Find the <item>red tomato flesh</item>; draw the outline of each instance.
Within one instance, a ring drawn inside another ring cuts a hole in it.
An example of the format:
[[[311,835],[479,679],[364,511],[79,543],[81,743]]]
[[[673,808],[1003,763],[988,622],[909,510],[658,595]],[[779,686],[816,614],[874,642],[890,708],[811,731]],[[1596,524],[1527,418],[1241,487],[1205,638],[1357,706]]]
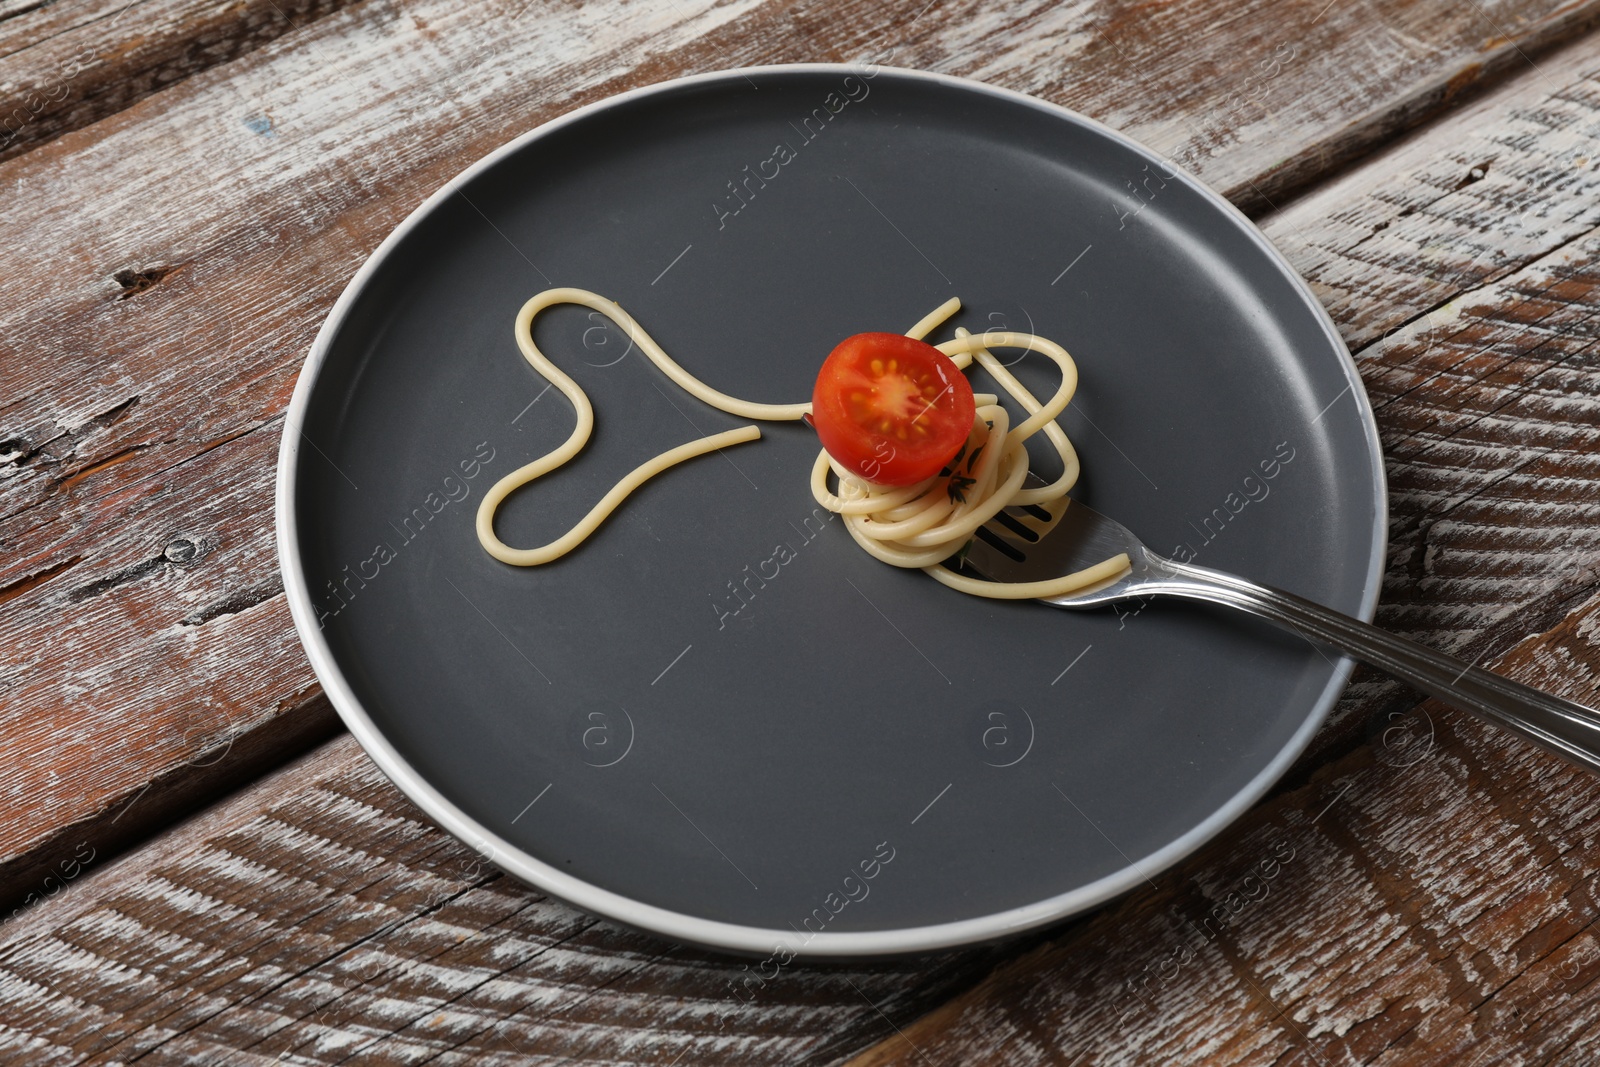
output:
[[[966,441],[974,424],[975,403],[970,383],[950,358],[923,341],[892,333],[863,333],[845,338],[822,364],[813,395],[812,423],[825,449],[843,466],[872,483],[893,487],[909,485],[939,473]]]

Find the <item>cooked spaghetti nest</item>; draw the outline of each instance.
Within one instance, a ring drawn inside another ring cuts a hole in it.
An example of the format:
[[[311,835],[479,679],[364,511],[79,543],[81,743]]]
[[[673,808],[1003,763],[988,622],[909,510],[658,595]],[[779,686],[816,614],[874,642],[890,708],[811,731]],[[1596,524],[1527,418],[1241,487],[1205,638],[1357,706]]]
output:
[[[978,336],[958,328],[955,338],[935,346],[964,370],[976,361],[1028,415],[1014,427],[995,394],[976,394],[977,410],[965,448],[940,474],[910,486],[891,488],[873,485],[839,465],[822,449],[811,470],[811,490],[820,505],[843,516],[852,538],[874,557],[896,566],[922,569],[943,584],[974,595],[1010,599],[1063,595],[1115,578],[1130,566],[1125,553],[1070,575],[1029,583],[996,583],[959,574],[941,564],[966,546],[980,527],[1007,506],[1054,503],[1066,496],[1078,478],[1080,461],[1056,419],[1071,401],[1078,380],[1073,358],[1057,343],[1030,333],[991,332]],[[678,365],[620,305],[586,289],[554,288],[532,297],[517,314],[514,337],[527,362],[571,401],[577,420],[565,443],[503,477],[487,492],[477,511],[476,528],[481,545],[495,558],[516,566],[541,565],[563,556],[587,538],[633,490],[658,474],[693,457],[761,437],[759,427],[748,425],[685,443],[643,463],[623,478],[568,533],[539,548],[514,549],[497,538],[492,521],[499,506],[513,491],[567,463],[585,447],[594,427],[593,409],[583,389],[542,353],[532,339],[532,321],[541,311],[559,304],[578,304],[608,316],[648,358],[681,388],[712,407],[747,418],[771,421],[796,421],[810,412],[810,403],[767,404],[745,401],[713,389]],[[1062,382],[1048,402],[1042,403],[991,353],[990,348],[1019,348],[1041,353],[1060,366]],[[1064,472],[1054,482],[1041,488],[1022,489],[1028,470],[1027,439],[1042,431],[1061,458]],[[920,341],[959,310],[960,301],[952,298],[914,325],[907,335]]]

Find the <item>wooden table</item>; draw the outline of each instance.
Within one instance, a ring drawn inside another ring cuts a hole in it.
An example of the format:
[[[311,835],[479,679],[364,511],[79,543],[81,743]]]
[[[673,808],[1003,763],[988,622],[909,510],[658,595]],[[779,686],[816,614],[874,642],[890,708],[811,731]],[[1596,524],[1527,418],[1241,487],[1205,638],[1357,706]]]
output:
[[[285,403],[316,328],[360,261],[427,194],[493,146],[586,102],[681,74],[748,64],[862,58],[974,77],[1075,107],[1168,153],[1251,212],[1324,302],[1356,356],[1384,438],[1393,515],[1381,624],[1577,700],[1596,702],[1600,610],[1600,0],[1190,0],[1093,2],[644,0],[0,0],[0,782],[0,893],[16,910],[0,929],[0,1061],[21,1063],[1202,1064],[1586,1064],[1600,1059],[1600,782],[1374,675],[1358,674],[1326,730],[1266,801],[1197,856],[1098,913],[1007,945],[884,964],[790,968],[763,982],[743,963],[620,930],[511,882],[420,816],[337,727],[290,626],[272,539],[273,467]]]

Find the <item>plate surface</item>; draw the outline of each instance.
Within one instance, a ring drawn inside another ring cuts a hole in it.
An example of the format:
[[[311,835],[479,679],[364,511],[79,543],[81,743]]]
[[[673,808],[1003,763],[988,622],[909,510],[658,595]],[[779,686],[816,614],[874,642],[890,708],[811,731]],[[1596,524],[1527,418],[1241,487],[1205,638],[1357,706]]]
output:
[[[1064,343],[1080,365],[1081,387],[1063,422],[1084,460],[1077,494],[1151,542],[1370,619],[1383,555],[1385,500],[1376,430],[1351,360],[1322,309],[1254,227],[1215,194],[1127,139],[1057,107],[975,83],[907,71],[812,64],[707,75],[632,92],[548,123],[486,158],[421,206],[351,281],[316,341],[290,408],[279,471],[279,549],[296,622],[320,679],[354,734],[411,799],[506,870],[586,909],[680,940],[758,953],[851,956],[921,950],[997,937],[1081,911],[1155,875],[1243,812],[1303,748],[1343,685],[1350,667],[1247,617],[1176,602],[1084,613],[970,598],[870,559],[808,495],[815,436],[802,424],[764,424],[763,440],[689,462],[645,486],[576,553],[544,568],[511,569],[485,555],[473,534],[474,509],[491,482],[566,439],[573,411],[518,355],[511,328],[520,304],[551,284],[591,288],[621,302],[684,366],[726,393],[773,403],[807,399],[818,363],[848,333],[902,330],[952,294],[969,329],[1030,329]],[[744,423],[684,395],[598,316],[567,306],[535,322],[539,344],[589,392],[597,433],[579,459],[509,499],[497,525],[508,544],[540,545],[566,529],[625,471],[669,446]],[[1016,369],[1042,393],[1054,387],[1047,361],[1028,356]]]

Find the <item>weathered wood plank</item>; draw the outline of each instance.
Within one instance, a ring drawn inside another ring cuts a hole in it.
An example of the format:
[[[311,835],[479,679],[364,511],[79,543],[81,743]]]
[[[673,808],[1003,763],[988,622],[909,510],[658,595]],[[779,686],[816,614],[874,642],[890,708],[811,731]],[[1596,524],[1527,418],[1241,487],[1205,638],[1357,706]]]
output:
[[[0,780],[19,822],[6,827],[6,896],[29,885],[57,851],[45,845],[86,818],[97,820],[103,852],[170,817],[142,791],[163,776],[181,790],[187,764],[215,762],[214,776],[230,769],[252,731],[273,722],[279,744],[324,736],[327,722],[301,713],[317,693],[279,593],[271,532],[272,482],[277,426],[310,337],[344,279],[408,207],[468,159],[424,154],[422,139],[392,135],[414,118],[421,128],[494,95],[490,85],[452,100],[439,71],[451,69],[417,23],[452,20],[454,44],[466,51],[479,15],[441,2],[406,14],[358,7],[337,28],[314,24],[280,50],[245,57],[243,80],[214,71],[102,124],[75,149],[59,141],[0,167],[0,180],[39,230],[33,238],[7,232],[8,265],[36,256],[44,289],[75,292],[72,311],[27,297],[2,302],[6,357],[1,359],[0,542],[7,658],[0,729],[21,731]],[[637,66],[651,48],[693,41],[694,31],[619,24],[608,12],[567,9],[487,74],[496,84],[513,80],[551,116],[572,106],[570,91],[618,65]],[[411,184],[402,192],[386,188],[381,168],[360,181],[322,148],[324,136],[350,147],[354,160],[378,150]],[[392,75],[399,71],[413,81],[379,89],[370,107],[348,108],[338,94],[318,96],[330,79]],[[253,207],[199,209],[219,182],[254,191]],[[58,200],[62,169],[80,175],[81,205]],[[125,205],[180,204],[183,210],[108,210],[100,195],[123,197]],[[152,138],[187,163],[153,165]],[[475,47],[462,57],[469,78],[485,74]],[[64,270],[58,248],[74,241],[79,250]],[[397,33],[410,64],[391,61]],[[261,130],[246,124],[271,112],[275,126]],[[157,284],[118,282],[125,269]],[[341,71],[358,55],[368,74]],[[568,43],[581,37],[594,49],[574,52]]]
[[[1590,1062],[1600,1035],[1591,983],[1600,961],[1593,925],[1600,915],[1594,872],[1600,782],[1429,702],[1416,717],[1377,718],[1374,741],[1306,774],[1205,855],[1092,923],[1015,963],[905,1032],[925,1055],[913,1056],[898,1036],[854,1061],[861,1066],[899,1062],[1472,1063]],[[1600,352],[1595,343],[1600,231],[1591,163],[1600,144],[1599,54],[1588,47],[1568,52],[1264,224],[1327,297],[1351,339],[1371,342],[1358,355],[1389,451],[1395,543],[1381,617],[1386,624],[1591,704],[1600,702],[1600,529]],[[1373,297],[1379,293],[1410,322],[1386,337]],[[1525,222],[1532,211],[1553,223],[1533,242]],[[1356,694],[1344,703],[1365,712],[1387,710]]]
[[[1595,24],[1596,12],[1571,4],[1542,16],[1475,4],[1454,10],[1462,19],[1447,26],[1438,21],[1443,8],[1334,1],[1295,8],[1230,9],[1225,24],[1240,35],[1234,50],[1174,48],[1185,32],[1210,38],[1223,23],[1211,8],[1186,28],[1184,14],[1172,8],[1135,7],[1093,28],[1113,67],[1107,73],[1122,82],[1111,96],[1081,84],[1076,66],[1062,70],[1053,82],[1035,83],[1027,90],[1078,108],[1131,133],[1203,177],[1249,212],[1257,213],[1445,108],[1500,72],[1525,69],[1533,55]],[[1014,68],[1004,56],[973,70],[982,79]],[[1446,56],[1464,56],[1476,53],[1470,62],[1434,65]],[[1064,48],[1084,42],[1081,32],[1058,38]],[[1152,92],[1149,72],[1157,72],[1159,90]]]
[[[1594,228],[1600,224],[1600,48],[1586,40],[1540,60],[1535,69],[1261,223],[1331,311],[1357,358],[1379,422],[1388,462],[1391,516],[1390,557],[1379,623],[1470,659],[1501,653],[1530,631],[1551,625],[1600,582],[1600,532],[1596,525],[1597,429],[1593,271]],[[1340,706],[1343,717],[1381,713],[1406,696],[1388,679],[1361,673]],[[1351,738],[1350,730],[1325,732],[1308,766]]]
[[[853,1065],[990,1063],[1381,1064],[1584,1062],[1600,1042],[1600,1003],[1586,988],[1599,971],[1600,782],[1511,738],[1431,705],[1247,817],[1238,830],[1144,891],[1017,959],[995,950],[855,967],[791,964],[757,983],[745,964],[666,945],[586,917],[504,878],[405,802],[346,736],[110,865],[85,875],[0,930],[0,1047],[31,1062],[450,1063],[766,1064],[835,1063],[881,1036]],[[1592,702],[1600,696],[1600,597],[1593,597],[1548,633],[1526,640],[1495,665],[1509,674]],[[999,968],[964,996],[945,997],[999,961]]]
[[[166,816],[141,790],[158,779],[176,804],[192,763],[216,758],[210,780],[224,779],[253,732],[273,725],[281,744],[320,735],[309,673],[297,655],[271,563],[270,443],[305,347],[339,287],[386,231],[417,201],[472,159],[535,122],[620,89],[695,69],[793,58],[881,56],[889,61],[977,75],[1066,101],[1151,139],[1235,191],[1268,181],[1285,155],[1326,160],[1348,153],[1352,130],[1378,130],[1414,108],[1441,78],[1468,83],[1521,44],[1530,47],[1587,19],[1590,6],[1501,1],[1467,13],[1414,4],[1401,12],[1434,47],[1422,50],[1390,34],[1374,38],[1366,9],[1251,6],[1220,22],[1200,0],[1160,8],[942,5],[894,13],[874,5],[817,0],[794,9],[764,2],[543,8],[420,0],[406,5],[356,4],[0,166],[11,212],[0,234],[12,275],[37,281],[0,294],[6,356],[0,367],[0,593],[9,648],[0,729],[17,758],[0,771],[0,785],[15,801],[0,817],[0,895],[25,889],[75,826],[108,849]],[[1270,12],[1302,20],[1307,51],[1273,61]],[[1176,61],[1184,73],[1170,93],[1149,90]],[[1519,28],[1511,40],[1484,31],[1483,17]],[[1332,78],[1328,64],[1350,68],[1359,49],[1360,76]],[[1289,102],[1314,97],[1315,120]]]
[[[1000,968],[978,986],[849,1062],[852,1067],[984,1063],[1197,1064],[1515,1064],[1592,1062],[1600,1043],[1600,1003],[1589,986],[1600,967],[1600,900],[1593,873],[1600,860],[1600,780],[1430,701],[1371,744],[1323,768],[1312,781],[1256,810],[1224,841],[1074,933]],[[1527,640],[1496,664],[1508,674],[1592,703],[1600,696],[1599,596],[1548,633]]]
[[[347,736],[327,745],[133,854],[72,884],[58,898],[11,921],[0,935],[0,1050],[37,1062],[108,1063],[148,1056],[159,1063],[553,1063],[575,1056],[604,1063],[789,1064],[830,1061],[892,1030],[884,1017],[903,1019],[944,999],[956,977],[984,966],[994,953],[977,951],[868,967],[783,967],[763,980],[751,978],[753,962],[711,957],[622,930],[513,884],[407,803]]]
[[[115,14],[120,7],[115,0],[84,0],[78,3],[43,0],[5,0],[0,6],[0,56],[8,56],[17,51],[88,22]]]
[[[238,0],[226,4],[199,0],[84,0],[27,6],[11,16],[0,6],[0,159],[6,159],[121,110],[156,91],[216,64],[226,62],[346,4],[352,0]]]

